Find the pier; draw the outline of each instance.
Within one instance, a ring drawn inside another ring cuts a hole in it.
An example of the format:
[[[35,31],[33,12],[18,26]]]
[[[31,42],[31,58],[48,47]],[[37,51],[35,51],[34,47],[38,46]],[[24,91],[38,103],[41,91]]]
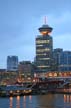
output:
[[[25,95],[29,95],[29,94],[33,95],[40,94],[55,93],[71,93],[71,90],[69,90],[71,87],[71,78],[65,77],[67,78],[52,78],[44,79],[44,80],[41,78],[39,78],[39,80],[34,82],[26,83],[28,82],[18,84],[17,82],[15,85],[1,85],[0,88],[0,96],[10,96]]]

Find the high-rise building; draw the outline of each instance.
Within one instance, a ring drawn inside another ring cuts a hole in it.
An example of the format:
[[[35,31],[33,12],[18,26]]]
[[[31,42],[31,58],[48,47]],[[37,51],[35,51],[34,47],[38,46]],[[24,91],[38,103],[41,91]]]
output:
[[[60,71],[68,71],[66,72],[71,71],[71,51],[63,51],[63,53],[61,53],[60,60],[60,62],[59,67]]]
[[[57,48],[53,50],[53,66],[52,64],[53,68],[54,71],[59,71],[60,70],[59,66],[60,62],[60,57],[63,52],[63,49],[61,48]]]
[[[52,57],[53,45],[53,41],[51,36],[50,35],[51,31],[52,33],[52,27],[51,27],[45,23],[46,24],[42,25],[43,26],[39,28],[39,33],[40,31],[41,35],[38,35],[36,38],[36,59],[37,73],[45,73],[49,71],[51,71],[51,62],[52,64],[51,60],[52,62]]]
[[[33,69],[32,64],[30,61],[23,61],[19,63],[19,75],[20,75],[24,78],[30,78],[28,77],[32,78],[33,77],[32,73],[33,75],[32,71],[32,67]]]
[[[7,59],[7,71],[17,71],[18,69],[18,56],[8,56]]]
[[[61,72],[70,71],[71,71],[71,51],[62,51],[64,50],[60,48],[56,48],[55,50],[54,48],[53,55],[54,63],[52,64],[55,64],[54,68],[55,66],[55,71]]]

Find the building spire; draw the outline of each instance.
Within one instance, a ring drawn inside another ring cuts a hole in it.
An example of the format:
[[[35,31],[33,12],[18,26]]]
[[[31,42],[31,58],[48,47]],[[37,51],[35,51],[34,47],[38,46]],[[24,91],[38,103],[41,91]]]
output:
[[[39,28],[39,32],[44,36],[49,35],[52,31],[53,28],[48,25],[47,22],[47,17],[45,15],[44,20],[44,24]]]
[[[44,23],[46,26],[47,22],[47,17],[45,15],[44,19]]]

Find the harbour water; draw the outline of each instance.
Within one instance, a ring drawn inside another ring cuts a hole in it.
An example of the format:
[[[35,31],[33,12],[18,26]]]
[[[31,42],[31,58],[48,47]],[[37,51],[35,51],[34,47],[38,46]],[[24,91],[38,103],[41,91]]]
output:
[[[11,97],[7,97],[3,98],[5,97],[0,97],[0,108],[71,108],[71,95],[69,94],[48,94],[46,95],[36,95],[30,96],[32,95],[28,96],[23,96]]]

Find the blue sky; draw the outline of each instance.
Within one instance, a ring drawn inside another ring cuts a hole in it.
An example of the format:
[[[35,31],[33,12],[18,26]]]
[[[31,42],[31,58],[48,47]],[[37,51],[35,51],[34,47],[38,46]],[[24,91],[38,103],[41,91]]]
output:
[[[44,25],[44,17],[47,16],[47,22],[52,28],[53,26],[53,31],[51,35],[53,36],[53,48],[62,48],[65,50],[71,50],[71,0],[0,0],[0,68],[6,68],[6,60],[8,55],[16,55],[19,57],[19,61],[26,60],[28,60],[33,61],[35,56],[35,39],[38,34],[39,34],[38,29],[43,23]]]

